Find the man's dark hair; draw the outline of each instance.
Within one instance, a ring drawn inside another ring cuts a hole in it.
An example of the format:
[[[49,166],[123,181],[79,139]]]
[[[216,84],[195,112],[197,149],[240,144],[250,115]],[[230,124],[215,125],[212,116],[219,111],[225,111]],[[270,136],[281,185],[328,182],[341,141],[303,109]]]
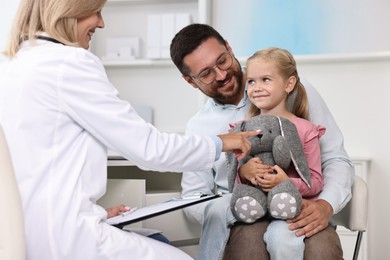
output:
[[[173,39],[170,46],[170,55],[172,60],[176,66],[183,75],[187,75],[190,73],[189,69],[183,62],[184,57],[194,51],[197,47],[210,38],[214,38],[218,40],[222,44],[227,47],[224,38],[212,27],[208,25],[204,24],[192,24],[185,27],[178,32]]]

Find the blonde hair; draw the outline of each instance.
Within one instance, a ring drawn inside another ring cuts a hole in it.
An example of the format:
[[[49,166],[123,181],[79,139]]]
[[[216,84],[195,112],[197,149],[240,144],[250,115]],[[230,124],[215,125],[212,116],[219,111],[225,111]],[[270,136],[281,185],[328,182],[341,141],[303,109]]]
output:
[[[87,17],[101,10],[106,2],[108,0],[21,0],[17,13],[14,19],[12,28],[7,47],[4,53],[7,56],[11,57],[15,55],[20,48],[22,42],[27,39],[33,40],[38,32],[45,32],[51,37],[66,45],[73,46],[78,46],[77,31],[77,19]]]
[[[251,60],[258,59],[263,59],[268,61],[272,61],[278,71],[283,78],[287,79],[293,76],[296,78],[296,83],[293,90],[289,93],[286,101],[288,110],[297,116],[305,119],[309,119],[308,105],[308,101],[307,94],[303,85],[300,81],[297,70],[296,62],[292,55],[289,51],[283,49],[277,48],[269,48],[262,50],[258,51],[248,58],[247,63],[247,67]],[[255,116],[260,114],[260,109],[252,104],[250,108],[248,113],[249,117]]]

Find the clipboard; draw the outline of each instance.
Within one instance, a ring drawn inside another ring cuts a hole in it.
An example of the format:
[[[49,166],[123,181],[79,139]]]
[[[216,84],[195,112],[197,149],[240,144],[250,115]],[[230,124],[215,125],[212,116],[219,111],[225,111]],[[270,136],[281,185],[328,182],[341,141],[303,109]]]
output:
[[[183,208],[214,199],[221,197],[220,193],[215,195],[210,195],[202,196],[195,198],[173,198],[169,200],[163,202],[140,208],[133,212],[129,214],[124,216],[120,215],[107,219],[105,223],[121,228],[124,226],[137,222],[160,215]]]

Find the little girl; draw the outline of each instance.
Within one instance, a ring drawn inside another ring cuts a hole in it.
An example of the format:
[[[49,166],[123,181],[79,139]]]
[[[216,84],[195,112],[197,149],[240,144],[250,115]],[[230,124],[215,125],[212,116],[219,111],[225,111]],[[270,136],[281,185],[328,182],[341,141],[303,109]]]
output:
[[[310,174],[312,187],[308,188],[292,166],[286,173],[278,166],[271,167],[276,173],[263,172],[256,175],[254,181],[266,192],[289,177],[305,199],[315,199],[322,189],[323,185],[321,169],[321,161],[319,139],[325,132],[325,128],[321,126],[317,126],[308,121],[308,102],[306,92],[300,81],[297,71],[296,63],[292,55],[288,51],[277,48],[269,48],[257,52],[250,57],[247,61],[247,88],[248,96],[252,104],[249,113],[249,117],[255,116],[260,114],[265,115],[272,115],[286,118],[295,124],[300,138],[301,139],[310,170]],[[288,229],[288,223],[283,220],[272,219],[264,236],[264,240],[267,245],[267,249],[272,260],[285,259],[303,259],[304,253],[304,236],[297,237],[294,232]],[[239,171],[240,177],[249,176],[249,172],[256,168],[259,169],[267,167],[258,160],[252,159],[247,164],[240,167]]]

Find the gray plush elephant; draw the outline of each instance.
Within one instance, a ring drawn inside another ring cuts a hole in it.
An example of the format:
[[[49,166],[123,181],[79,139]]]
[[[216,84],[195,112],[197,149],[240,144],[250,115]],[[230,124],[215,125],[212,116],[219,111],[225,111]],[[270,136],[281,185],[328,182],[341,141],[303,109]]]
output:
[[[290,166],[293,166],[306,184],[311,187],[310,172],[304,152],[302,144],[294,124],[286,119],[274,116],[259,115],[238,124],[231,130],[235,132],[261,130],[261,133],[256,137],[249,137],[252,144],[251,153],[239,163],[243,164],[255,156],[260,158],[264,165],[279,165],[286,173]],[[234,154],[230,152],[227,153],[228,167],[228,177],[229,189],[232,193],[231,206],[232,211],[239,222],[251,223],[264,216],[268,213],[273,217],[279,219],[289,219],[298,215],[300,211],[302,198],[300,193],[290,179],[284,181],[273,188],[267,193],[257,186],[235,183],[237,172],[238,162]]]

